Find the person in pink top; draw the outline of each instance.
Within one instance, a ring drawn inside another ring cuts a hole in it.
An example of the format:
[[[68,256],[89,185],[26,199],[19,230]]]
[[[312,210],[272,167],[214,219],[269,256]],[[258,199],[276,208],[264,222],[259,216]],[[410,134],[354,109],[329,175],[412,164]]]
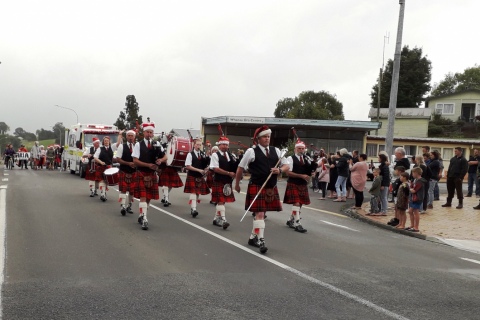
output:
[[[327,159],[323,156],[318,163],[318,167],[317,169],[319,173],[318,177],[319,185],[319,189],[322,193],[322,197],[319,198],[319,200],[325,200],[326,194],[326,187],[330,180],[330,166],[328,163]]]
[[[355,197],[355,206],[352,208],[360,209],[364,199],[363,193],[365,186],[367,178],[368,164],[366,163],[367,155],[365,154],[359,154],[359,161],[354,164],[351,159],[349,165],[351,174],[350,179],[351,177],[351,183],[354,191]]]

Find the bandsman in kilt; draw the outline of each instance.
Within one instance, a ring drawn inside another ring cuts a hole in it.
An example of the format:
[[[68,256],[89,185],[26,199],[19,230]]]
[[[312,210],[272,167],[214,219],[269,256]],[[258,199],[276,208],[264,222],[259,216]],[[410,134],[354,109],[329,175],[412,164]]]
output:
[[[100,144],[100,140],[95,137],[92,139],[93,145],[90,149],[85,151],[82,157],[82,158],[86,158],[88,159],[88,163],[86,169],[85,180],[89,181],[90,198],[91,197],[98,195],[97,191],[99,186],[99,181],[96,181],[95,166],[94,157],[95,151],[99,148]]]
[[[225,203],[235,202],[235,198],[232,189],[233,178],[235,178],[236,171],[238,164],[236,161],[234,156],[228,151],[229,143],[229,139],[223,135],[218,142],[219,151],[212,153],[211,157],[210,168],[215,173],[213,178],[212,187],[212,202],[216,203],[216,212],[213,221],[213,225],[223,227],[224,231],[230,225],[225,218]]]
[[[113,158],[114,152],[117,148],[117,147],[123,139],[122,135],[123,130],[119,135],[116,145],[110,145],[110,136],[105,136],[102,142],[103,146],[99,147],[95,152],[94,156],[94,160],[96,163],[95,177],[95,181],[99,181],[100,196],[100,200],[104,202],[107,200],[107,195],[106,193],[108,190],[104,175],[105,170],[112,167],[113,163]]]
[[[157,170],[160,164],[166,161],[167,157],[159,142],[156,142],[152,140],[155,128],[154,123],[142,123],[144,139],[135,144],[132,155],[134,163],[137,168],[135,183],[134,196],[135,197],[140,199],[139,206],[139,216],[138,221],[142,226],[143,231],[148,229],[148,224],[147,213],[150,200],[158,200],[159,198],[158,181]]]
[[[207,187],[211,190],[213,186],[214,172],[211,167],[210,165],[207,171],[207,175],[206,179]],[[219,149],[218,146],[213,146],[210,151],[210,154],[214,154],[215,153],[220,150]],[[216,204],[213,200],[213,193],[212,196],[211,194],[212,198],[210,201],[210,205],[211,204],[217,205]],[[211,156],[210,159],[212,159]]]
[[[301,225],[300,218],[301,220],[300,213],[302,205],[306,205],[310,204],[308,189],[308,182],[313,172],[316,170],[317,164],[308,157],[305,156],[305,143],[298,139],[295,145],[295,154],[286,158],[289,165],[289,170],[287,171],[288,179],[283,202],[287,204],[292,204],[292,213],[290,218],[286,224],[290,227],[301,233],[304,233],[308,231]]]
[[[245,210],[250,210],[254,215],[253,227],[248,244],[259,248],[261,253],[266,253],[267,249],[264,236],[265,224],[264,218],[267,211],[281,211],[282,207],[279,196],[276,184],[278,175],[289,168],[288,164],[285,159],[281,157],[281,152],[277,147],[269,146],[270,142],[271,130],[265,125],[256,129],[253,139],[254,146],[246,151],[240,163],[236,172],[235,183],[235,190],[240,193],[240,182],[243,176],[243,172],[247,166],[251,175],[248,187],[245,203]],[[252,202],[258,193],[258,196],[252,205]],[[264,184],[264,188],[259,192]],[[280,167],[276,166],[278,162]],[[272,173],[269,180],[270,173]]]
[[[118,146],[116,154],[116,159],[120,166],[118,181],[119,189],[119,201],[121,208],[121,214],[126,216],[126,213],[133,214],[131,206],[134,201],[133,195],[135,186],[135,175],[136,169],[132,155],[135,144],[136,131],[130,130],[126,134],[126,138],[127,142]],[[127,191],[128,193],[128,205],[126,204],[127,200]]]
[[[205,195],[211,193],[207,186],[204,177],[206,173],[206,168],[209,163],[209,159],[201,149],[202,145],[202,141],[198,139],[194,141],[194,150],[188,153],[185,162],[185,166],[188,171],[184,189],[184,193],[190,194],[189,203],[191,207],[191,216],[196,217],[199,213],[196,208],[197,203],[200,203],[199,195]]]

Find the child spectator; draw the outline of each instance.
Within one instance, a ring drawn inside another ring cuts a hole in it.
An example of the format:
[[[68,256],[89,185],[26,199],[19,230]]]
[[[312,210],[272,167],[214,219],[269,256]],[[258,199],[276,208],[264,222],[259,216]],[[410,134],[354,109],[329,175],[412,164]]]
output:
[[[381,190],[382,176],[380,176],[380,170],[379,168],[375,168],[373,169],[373,173],[374,179],[371,187],[369,190],[370,196],[371,194],[370,205],[370,212],[366,214],[368,215],[375,216],[387,215],[383,213],[382,213],[380,208],[381,204],[380,198]]]
[[[396,166],[394,170],[394,176],[398,178],[392,183],[392,197],[394,202],[396,203],[397,193],[398,189],[402,183],[400,178],[402,173],[405,172],[405,168],[402,166]],[[393,226],[397,226],[399,223],[399,219],[398,214],[396,208],[395,210],[395,217],[390,220],[387,224]]]
[[[425,194],[425,179],[422,178],[422,169],[419,167],[414,167],[411,172],[413,179],[410,186],[409,205],[409,209],[410,221],[411,227],[404,229],[413,232],[419,232],[420,211],[423,207],[423,202]]]
[[[401,229],[405,229],[406,217],[406,210],[408,209],[409,195],[409,174],[405,172],[402,172],[399,177],[400,183],[397,190],[397,197],[395,207],[395,213],[398,218],[399,222],[396,228]]]
[[[318,183],[319,189],[322,193],[322,197],[319,198],[319,200],[325,200],[326,194],[326,187],[330,180],[330,167],[328,163],[326,158],[321,158],[317,169],[319,173],[318,176]]]

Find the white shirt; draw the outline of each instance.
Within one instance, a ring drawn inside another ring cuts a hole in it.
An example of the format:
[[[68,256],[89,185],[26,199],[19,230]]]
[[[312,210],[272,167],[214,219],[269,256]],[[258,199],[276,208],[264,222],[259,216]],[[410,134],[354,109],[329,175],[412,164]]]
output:
[[[116,154],[116,158],[122,158],[123,152],[123,143],[118,146]],[[126,142],[129,147],[130,143],[132,146],[132,153],[133,155],[134,146],[135,148],[135,143]]]
[[[140,157],[140,142],[136,143],[135,144],[133,148],[132,157],[135,158],[139,159]],[[162,151],[164,151],[163,147],[156,141],[150,140],[151,147],[160,147]],[[144,139],[145,145],[148,146],[148,143],[146,139]]]
[[[286,161],[287,161],[287,162],[289,166],[289,171],[293,171],[293,160],[292,156],[289,156]],[[300,161],[301,155],[296,154],[295,156],[296,156],[299,161]]]
[[[253,148],[249,148],[245,153],[242,159],[239,164],[239,167],[245,168],[249,166],[247,165],[249,164],[255,160],[255,153]],[[287,161],[284,157],[280,159],[280,166],[281,166],[289,163]],[[275,150],[277,154],[278,158],[280,158],[281,154],[281,150],[275,147]],[[259,145],[256,146],[259,147],[265,154],[265,148]]]
[[[96,149],[94,156],[95,159],[98,159],[101,151],[101,147],[100,147]],[[112,149],[112,152],[115,152],[117,149],[115,145],[111,145],[110,144],[109,149]]]
[[[187,155],[185,162],[185,166],[189,166],[188,165],[192,166],[192,155],[190,151]],[[198,151],[194,150],[192,151],[196,154],[197,158],[198,158],[200,154],[200,150]],[[218,162],[218,159],[217,160]]]
[[[210,166],[208,166],[212,169],[215,168],[219,168],[219,159],[217,154],[216,152],[211,155]],[[229,158],[228,152],[222,153],[224,152],[219,151],[221,155],[227,156],[226,157],[228,162],[229,160],[230,162],[230,156]]]

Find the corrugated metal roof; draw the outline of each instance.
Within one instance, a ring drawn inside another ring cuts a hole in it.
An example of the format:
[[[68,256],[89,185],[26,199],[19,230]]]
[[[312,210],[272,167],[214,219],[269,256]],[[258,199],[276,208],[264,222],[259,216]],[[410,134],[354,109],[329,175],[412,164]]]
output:
[[[397,108],[395,114],[395,118],[431,118],[432,110],[428,108]],[[379,117],[384,119],[389,117],[389,108],[380,108],[380,113]],[[370,108],[368,117],[372,119],[376,119],[377,115],[377,108]]]
[[[193,138],[200,137],[200,130],[192,129],[172,129],[171,128],[170,133],[176,136],[187,138],[189,138],[189,136],[187,130],[189,130]]]

